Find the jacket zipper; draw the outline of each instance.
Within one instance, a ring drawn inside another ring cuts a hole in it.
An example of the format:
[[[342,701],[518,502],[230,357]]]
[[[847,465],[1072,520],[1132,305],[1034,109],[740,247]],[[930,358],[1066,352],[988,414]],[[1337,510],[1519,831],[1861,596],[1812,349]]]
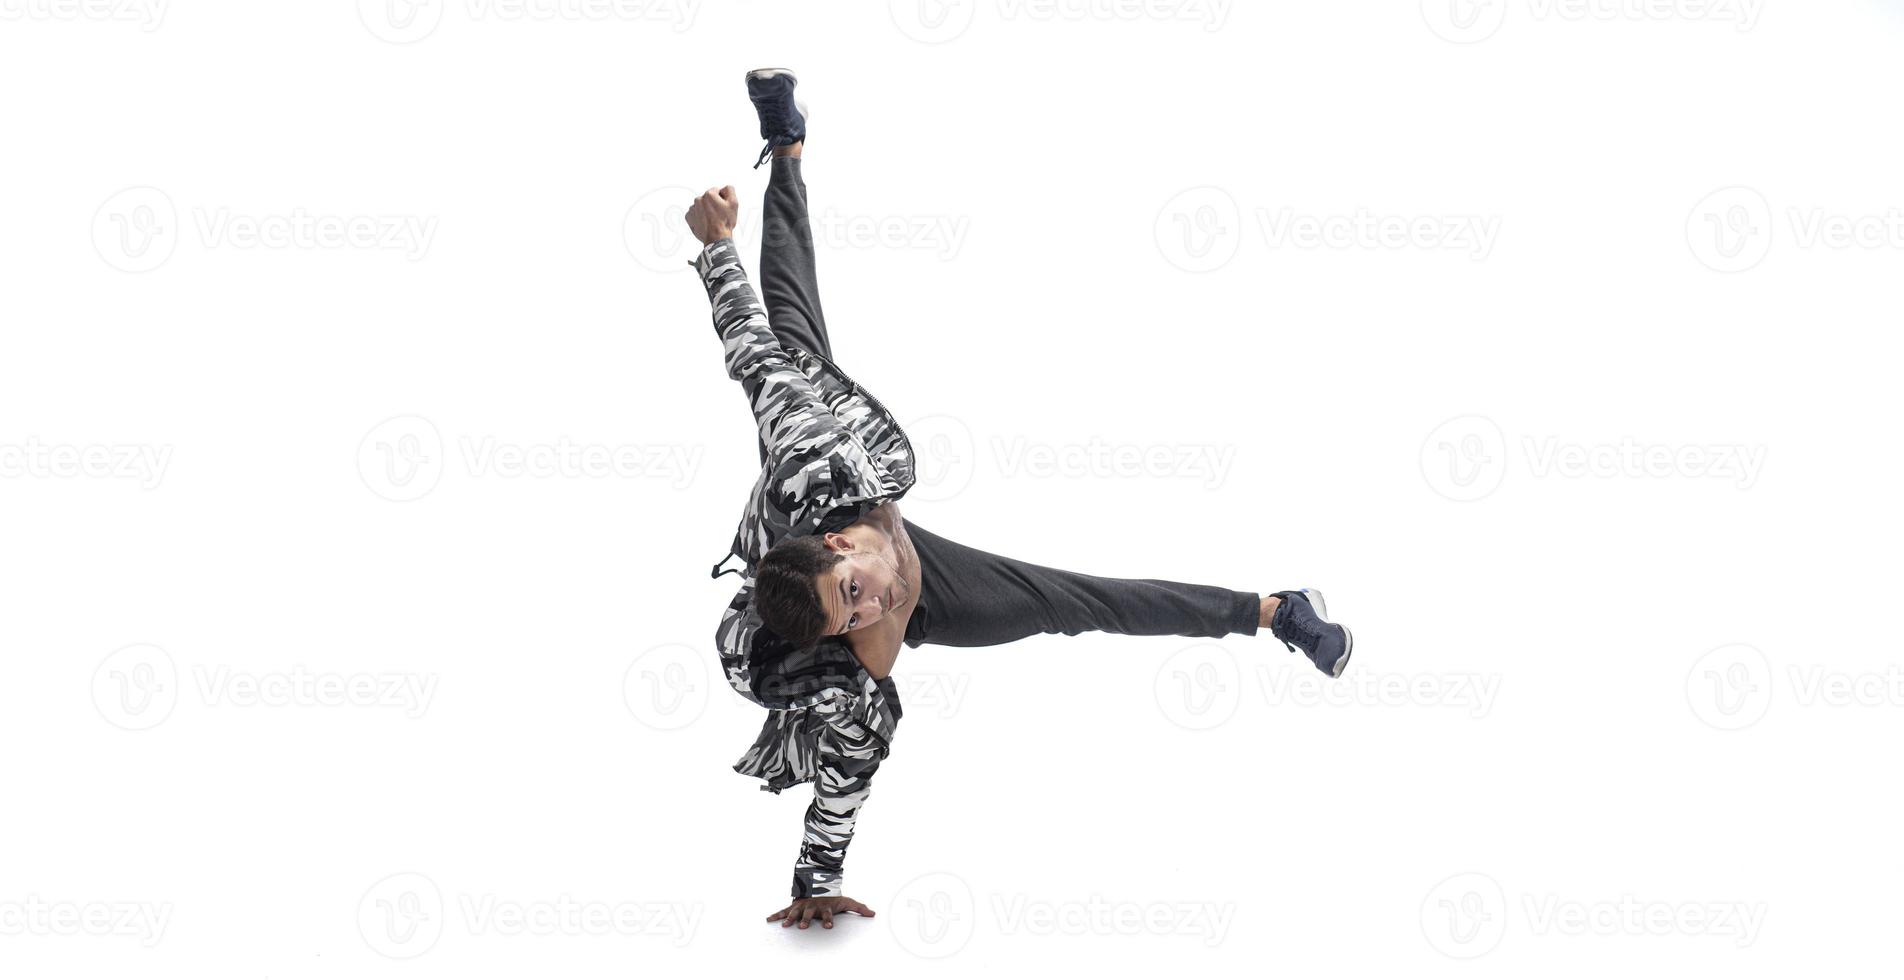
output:
[[[879,410],[882,415],[892,421],[893,426],[900,434],[905,446],[908,460],[913,462],[916,468],[916,456],[908,434],[893,415],[876,396],[861,386],[837,365],[825,356],[813,351],[806,351],[818,360],[848,384],[850,393],[862,397]]]

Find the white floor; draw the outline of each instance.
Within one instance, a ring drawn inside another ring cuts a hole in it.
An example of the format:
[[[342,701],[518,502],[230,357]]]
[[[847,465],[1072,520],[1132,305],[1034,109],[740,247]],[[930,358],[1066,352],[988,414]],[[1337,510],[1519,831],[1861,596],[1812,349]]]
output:
[[[0,5],[7,180],[0,182],[0,728],[10,789],[0,822],[0,972],[7,976],[608,976],[759,969],[1231,976],[1860,975],[1893,960],[1901,649],[1883,617],[1899,591],[1895,272],[1904,250],[1894,4],[1100,3],[267,5],[195,1],[105,8],[40,1]],[[742,70],[790,64],[815,112],[806,165],[837,359],[907,424],[922,464],[907,516],[972,546],[1085,571],[1268,590],[1319,584],[1359,642],[1350,674],[1331,683],[1271,638],[1052,637],[989,650],[907,649],[896,668],[907,711],[850,853],[847,890],[879,914],[802,934],[763,922],[785,900],[807,796],[766,794],[730,770],[760,723],[716,671],[711,633],[737,579],[709,580],[754,476],[749,415],[721,363],[677,215],[694,191],[735,183],[751,265],[762,171]]]

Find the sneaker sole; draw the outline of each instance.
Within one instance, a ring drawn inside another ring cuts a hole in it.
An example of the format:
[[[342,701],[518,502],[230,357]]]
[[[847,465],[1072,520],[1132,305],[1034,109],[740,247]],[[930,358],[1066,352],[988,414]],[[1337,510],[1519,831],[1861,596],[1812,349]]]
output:
[[[746,74],[746,79],[763,79],[777,77],[781,75],[793,76],[797,84],[797,76],[791,69],[777,68],[763,68],[750,71]]]

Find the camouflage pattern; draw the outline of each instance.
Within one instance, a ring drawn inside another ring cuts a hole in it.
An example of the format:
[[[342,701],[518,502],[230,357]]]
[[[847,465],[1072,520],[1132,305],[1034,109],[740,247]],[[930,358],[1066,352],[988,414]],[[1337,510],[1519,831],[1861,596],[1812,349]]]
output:
[[[727,555],[712,570],[718,578],[729,556],[745,562],[742,585],[724,612],[715,637],[727,683],[745,698],[770,710],[757,739],[733,768],[766,781],[762,789],[774,792],[811,780],[815,786],[793,882],[793,897],[842,895],[842,867],[858,811],[869,794],[872,775],[886,755],[902,710],[893,687],[874,680],[839,637],[825,637],[811,648],[797,651],[767,628],[750,606],[759,559],[783,538],[840,530],[886,501],[901,498],[914,484],[913,450],[903,430],[886,408],[823,355],[780,345],[730,238],[708,245],[692,262],[708,292],[728,374],[742,385],[768,452]]]

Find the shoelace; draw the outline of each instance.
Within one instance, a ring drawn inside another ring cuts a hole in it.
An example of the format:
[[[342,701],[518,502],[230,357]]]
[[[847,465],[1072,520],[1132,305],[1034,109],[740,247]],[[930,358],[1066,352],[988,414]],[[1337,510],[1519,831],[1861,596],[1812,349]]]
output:
[[[1298,622],[1299,611],[1292,605],[1296,600],[1292,597],[1285,597],[1276,616],[1282,620],[1281,630],[1272,630],[1291,652],[1301,652],[1307,655],[1319,646],[1318,623],[1310,610],[1305,609]]]
[[[762,125],[766,130],[776,133],[783,133],[787,131],[791,120],[787,115],[788,110],[797,113],[797,107],[790,107],[786,101],[778,101],[763,103],[755,103],[757,110],[763,113]],[[770,137],[756,161],[755,170],[769,159],[775,144]]]

